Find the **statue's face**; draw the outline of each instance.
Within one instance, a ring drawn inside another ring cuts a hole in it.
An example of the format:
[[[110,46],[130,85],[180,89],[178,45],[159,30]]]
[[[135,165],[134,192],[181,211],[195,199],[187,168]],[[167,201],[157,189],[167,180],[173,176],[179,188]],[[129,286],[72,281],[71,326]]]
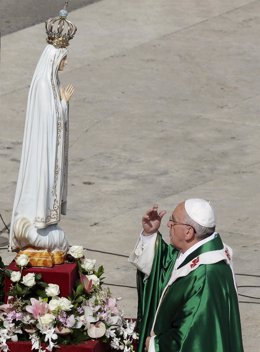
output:
[[[63,71],[67,63],[67,56],[65,56],[61,61],[59,65],[59,66],[58,70],[61,71]]]

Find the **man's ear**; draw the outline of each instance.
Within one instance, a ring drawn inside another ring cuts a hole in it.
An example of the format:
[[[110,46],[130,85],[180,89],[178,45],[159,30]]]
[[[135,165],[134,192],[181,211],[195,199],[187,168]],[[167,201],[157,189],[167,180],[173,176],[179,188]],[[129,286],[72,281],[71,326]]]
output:
[[[185,236],[185,240],[188,242],[192,241],[193,239],[194,241],[195,236],[195,232],[192,226],[188,226],[190,227],[187,226],[187,231],[186,229]]]

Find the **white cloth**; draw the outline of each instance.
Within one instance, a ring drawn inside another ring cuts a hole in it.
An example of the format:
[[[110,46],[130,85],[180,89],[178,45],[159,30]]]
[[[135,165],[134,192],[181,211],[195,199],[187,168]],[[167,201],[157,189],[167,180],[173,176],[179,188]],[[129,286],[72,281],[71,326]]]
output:
[[[214,239],[217,235],[217,234],[215,231],[213,234],[202,240],[201,240],[188,249],[188,250],[184,252],[186,253],[182,253],[180,252],[178,257],[175,263],[174,269],[177,269],[184,261],[188,256],[189,255],[198,248],[208,242]]]
[[[155,244],[157,236],[157,232],[148,236],[145,236],[141,233],[139,238],[134,249],[130,255],[128,261],[138,268],[137,269],[145,274],[145,278],[147,278],[150,274],[152,268],[154,256],[154,252]]]
[[[10,233],[10,249],[21,248],[28,246],[42,247],[51,250],[58,249],[65,250],[69,247],[64,232],[57,225],[60,219],[60,214],[66,213],[67,182],[68,126],[68,107],[66,102],[60,100],[60,86],[58,76],[58,70],[60,62],[67,54],[67,49],[58,49],[48,44],[42,54],[35,70],[29,91],[21,161],[13,209]]]

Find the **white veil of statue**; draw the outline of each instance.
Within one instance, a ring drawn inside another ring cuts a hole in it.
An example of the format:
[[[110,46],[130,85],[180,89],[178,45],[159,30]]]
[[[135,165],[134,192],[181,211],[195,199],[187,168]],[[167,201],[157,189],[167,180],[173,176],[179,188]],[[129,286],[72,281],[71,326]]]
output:
[[[33,76],[29,92],[21,160],[11,223],[10,236],[10,249],[30,247],[43,248],[50,250],[59,249],[64,251],[68,250],[68,243],[62,229],[57,225],[60,219],[60,215],[66,213],[67,181],[68,133],[68,105],[66,101],[61,99],[58,71],[61,60],[67,56],[67,48],[57,48],[49,43],[42,53]]]

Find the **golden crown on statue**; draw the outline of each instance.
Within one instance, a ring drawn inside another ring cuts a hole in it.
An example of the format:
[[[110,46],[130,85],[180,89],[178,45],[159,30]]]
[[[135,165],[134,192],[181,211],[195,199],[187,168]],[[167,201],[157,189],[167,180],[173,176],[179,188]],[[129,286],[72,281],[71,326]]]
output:
[[[47,36],[47,42],[57,48],[66,48],[69,44],[69,40],[71,40],[74,36],[77,30],[77,28],[74,24],[67,20],[68,13],[67,9],[68,5],[68,1],[66,1],[63,9],[59,12],[59,16],[52,18],[48,19],[45,23],[46,30]]]

